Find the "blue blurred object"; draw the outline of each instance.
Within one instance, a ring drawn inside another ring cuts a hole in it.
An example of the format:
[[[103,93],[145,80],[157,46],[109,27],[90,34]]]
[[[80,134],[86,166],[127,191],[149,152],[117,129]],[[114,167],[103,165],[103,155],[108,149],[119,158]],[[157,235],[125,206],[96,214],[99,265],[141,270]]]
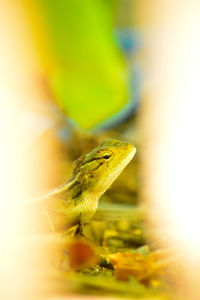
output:
[[[131,54],[132,55],[138,52],[141,48],[143,43],[142,42],[141,35],[137,32],[132,29],[128,28],[122,28],[115,30],[115,33],[116,39],[118,43],[119,48],[126,54],[129,55]]]

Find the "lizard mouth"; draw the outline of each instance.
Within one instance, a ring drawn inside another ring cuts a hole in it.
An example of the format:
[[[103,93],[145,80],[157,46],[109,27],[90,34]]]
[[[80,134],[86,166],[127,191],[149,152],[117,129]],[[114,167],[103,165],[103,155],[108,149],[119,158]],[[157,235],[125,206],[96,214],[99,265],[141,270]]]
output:
[[[127,153],[128,151],[128,153],[121,161],[121,162],[116,164],[115,167],[116,168],[120,169],[119,170],[121,169],[120,173],[123,170],[133,158],[136,152],[136,148],[132,145],[130,144],[123,150]]]
[[[129,150],[129,154],[124,158],[123,163],[125,166],[132,160],[136,152],[136,148],[134,146],[130,145],[127,150],[128,152]]]

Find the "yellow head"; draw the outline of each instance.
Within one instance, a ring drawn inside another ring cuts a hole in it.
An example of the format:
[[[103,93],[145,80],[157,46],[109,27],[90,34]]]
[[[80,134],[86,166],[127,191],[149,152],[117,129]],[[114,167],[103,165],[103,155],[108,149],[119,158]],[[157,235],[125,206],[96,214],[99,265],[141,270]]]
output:
[[[78,169],[76,173],[77,175],[77,179],[81,184],[83,190],[87,189],[89,192],[94,193],[99,197],[101,195],[108,189],[113,182],[132,159],[136,152],[136,148],[132,145],[128,143],[113,139],[107,139],[102,142],[100,146],[99,146],[83,157],[81,161]]]

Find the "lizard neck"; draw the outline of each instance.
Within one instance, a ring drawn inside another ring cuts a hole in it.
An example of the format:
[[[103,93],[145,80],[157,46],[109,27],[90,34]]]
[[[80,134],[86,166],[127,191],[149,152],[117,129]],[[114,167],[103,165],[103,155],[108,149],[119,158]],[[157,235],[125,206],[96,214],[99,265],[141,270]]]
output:
[[[71,199],[77,201],[81,201],[85,199],[83,198],[91,199],[91,201],[98,201],[98,200],[103,193],[104,193],[106,189],[104,188],[105,186],[102,181],[102,184],[98,184],[97,179],[90,174],[80,174],[82,175],[77,174],[73,181],[71,181],[68,185],[68,191]]]

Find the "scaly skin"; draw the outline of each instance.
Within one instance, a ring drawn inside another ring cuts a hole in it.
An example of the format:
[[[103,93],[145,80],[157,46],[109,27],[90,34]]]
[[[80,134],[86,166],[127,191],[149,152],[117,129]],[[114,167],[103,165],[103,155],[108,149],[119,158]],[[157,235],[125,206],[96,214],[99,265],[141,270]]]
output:
[[[46,195],[38,199],[43,205],[50,218],[54,230],[59,231],[66,230],[70,226],[78,224],[78,228],[77,233],[82,233],[82,225],[90,220],[90,219],[94,214],[98,205],[98,201],[101,196],[111,185],[134,156],[136,151],[135,147],[128,143],[113,139],[107,139],[99,146],[87,154],[84,155],[75,162],[73,174],[71,181],[58,188]]]

